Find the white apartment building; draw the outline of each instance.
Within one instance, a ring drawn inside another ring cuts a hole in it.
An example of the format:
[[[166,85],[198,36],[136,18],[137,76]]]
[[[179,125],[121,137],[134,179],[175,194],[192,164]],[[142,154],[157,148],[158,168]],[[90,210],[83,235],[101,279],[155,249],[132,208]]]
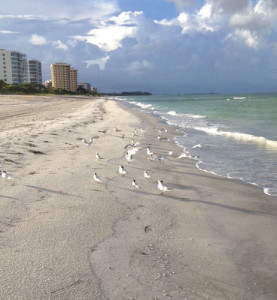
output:
[[[34,83],[41,84],[42,80],[41,69],[41,62],[34,60],[28,60],[26,55],[17,51],[11,51],[0,48],[0,80],[2,80],[8,84],[16,84],[32,82]]]
[[[42,84],[42,75],[41,66],[41,62],[37,60],[27,60],[26,65],[27,63],[27,75],[28,77],[23,81],[37,84]]]

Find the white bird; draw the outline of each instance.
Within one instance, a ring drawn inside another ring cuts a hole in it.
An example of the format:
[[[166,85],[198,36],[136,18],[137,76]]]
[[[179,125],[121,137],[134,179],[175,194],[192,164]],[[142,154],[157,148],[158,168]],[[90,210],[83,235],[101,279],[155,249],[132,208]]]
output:
[[[150,147],[147,147],[146,151],[148,156],[150,156],[154,154],[151,150]]]
[[[116,132],[121,131],[115,126],[114,125],[113,130]]]
[[[135,180],[134,181],[133,179],[132,184],[134,191],[135,189],[139,189],[139,187]]]
[[[103,182],[101,181],[99,175],[98,177],[97,173],[94,173],[94,174],[93,178],[96,182],[101,183]]]
[[[137,130],[135,128],[132,132],[132,136],[137,136]]]
[[[98,154],[100,153],[96,153],[95,155],[96,159],[99,159],[97,160],[104,159]]]
[[[1,175],[3,179],[5,179],[10,180],[11,178],[11,176],[6,173],[8,172],[4,171],[1,171]]]
[[[119,167],[119,174],[123,176],[124,176],[128,173],[127,172],[123,166],[121,164]]]
[[[135,142],[132,138],[131,145],[134,147],[136,147],[140,145],[140,142]]]
[[[173,156],[174,152],[170,150],[168,153],[170,156]]]
[[[159,134],[160,133],[164,132],[167,133],[167,129],[165,128],[163,128],[159,130]]]
[[[139,149],[137,147],[135,148],[134,148],[130,150],[128,150],[128,154],[131,155],[132,155],[136,154]]]
[[[147,179],[149,179],[151,177],[147,171],[145,169],[144,173],[144,177]]]
[[[132,161],[133,161],[133,155],[131,154],[129,154],[128,150],[125,156],[125,157],[128,162],[128,163]]]
[[[160,141],[162,140],[160,139],[162,139],[160,135],[156,138]]]
[[[82,141],[86,146],[91,146],[91,144],[92,144],[94,139],[99,138],[99,136],[93,136],[95,137],[90,137],[90,139],[88,142],[87,140],[83,138]]]
[[[164,185],[162,180],[158,180],[158,189],[161,191],[161,195],[162,194],[167,191],[168,191],[172,190],[168,188]]]

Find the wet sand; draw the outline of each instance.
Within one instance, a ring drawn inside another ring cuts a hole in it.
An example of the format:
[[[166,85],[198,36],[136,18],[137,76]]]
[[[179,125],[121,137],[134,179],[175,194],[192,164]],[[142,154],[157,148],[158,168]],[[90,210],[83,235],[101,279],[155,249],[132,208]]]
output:
[[[175,127],[167,126],[151,115],[141,113],[124,107],[113,101],[97,98],[0,96],[0,170],[5,170],[12,176],[11,180],[0,179],[0,299],[220,299],[277,299],[277,247],[276,236],[277,220],[276,197],[265,196],[262,191],[250,185],[205,173],[197,169],[194,161],[184,158],[178,158],[182,151],[172,140],[178,133]],[[133,147],[124,148],[133,139],[141,144],[131,163],[126,163],[125,152]],[[165,160],[148,160],[145,149],[149,144],[155,154],[164,156]],[[159,178],[172,190],[161,196],[155,182]],[[98,136],[90,147],[85,146],[80,139]],[[123,165],[128,173],[125,177],[118,175],[118,165]],[[169,132],[161,134],[165,139],[158,141],[158,130],[166,127]],[[134,178],[141,189],[133,191],[131,184]],[[102,183],[96,183],[93,179],[94,171],[100,176]],[[147,180],[143,176],[143,170],[149,170],[151,178]],[[101,161],[95,158],[96,151],[102,156]],[[175,151],[173,157],[168,155],[169,150]],[[138,135],[131,135],[135,127]],[[115,132],[114,125],[121,131]]]

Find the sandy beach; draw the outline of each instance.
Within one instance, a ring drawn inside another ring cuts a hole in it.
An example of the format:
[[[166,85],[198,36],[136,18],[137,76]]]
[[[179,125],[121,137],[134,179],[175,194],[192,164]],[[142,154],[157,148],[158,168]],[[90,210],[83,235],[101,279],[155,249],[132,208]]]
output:
[[[4,170],[10,175],[10,179],[0,178],[0,299],[138,299],[142,300],[177,299],[277,299],[277,206],[276,197],[268,196],[255,186],[217,176],[198,170],[194,161],[180,156],[183,150],[175,144],[173,138],[180,133],[172,126],[168,126],[152,115],[133,110],[114,101],[103,98],[34,96],[10,96],[0,95],[0,170]],[[171,190],[161,195],[155,180],[161,180]],[[126,150],[138,149],[130,164],[125,158]],[[149,161],[146,151],[149,144],[156,158]],[[127,172],[125,176],[118,175],[118,165],[123,165]],[[83,138],[87,140],[95,136],[91,145],[87,146],[82,142]],[[133,190],[131,183],[135,179],[140,189]],[[93,178],[95,172],[100,177],[101,183],[95,182]],[[151,177],[146,180],[143,175],[144,170],[148,170]],[[160,130],[165,128],[167,132],[161,132],[162,140],[157,139]],[[132,140],[140,144],[132,148]],[[101,159],[94,158],[96,153],[100,153]]]

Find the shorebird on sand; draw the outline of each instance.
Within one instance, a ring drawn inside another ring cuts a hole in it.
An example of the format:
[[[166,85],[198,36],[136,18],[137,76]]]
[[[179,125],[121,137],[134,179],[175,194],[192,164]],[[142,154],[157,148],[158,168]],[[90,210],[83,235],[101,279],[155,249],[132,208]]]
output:
[[[103,182],[101,181],[99,175],[98,177],[97,173],[94,173],[94,174],[93,178],[96,182],[101,183]]]

